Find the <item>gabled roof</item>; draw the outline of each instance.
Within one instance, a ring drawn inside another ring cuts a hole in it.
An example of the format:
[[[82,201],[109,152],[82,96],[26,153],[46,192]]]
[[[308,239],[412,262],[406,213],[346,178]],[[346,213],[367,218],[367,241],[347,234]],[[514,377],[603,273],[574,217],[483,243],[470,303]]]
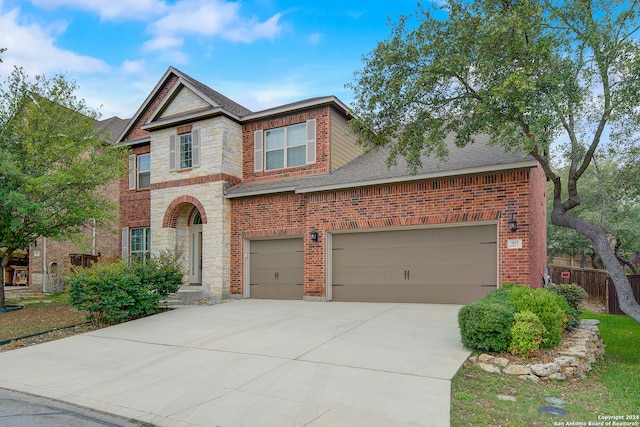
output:
[[[239,117],[242,117],[252,113],[252,111],[239,104],[216,91],[189,76],[183,73],[181,73],[184,80],[188,82],[199,92],[215,103],[219,107]]]
[[[366,153],[328,174],[285,179],[238,184],[227,190],[227,198],[235,198],[266,194],[287,192],[306,193],[379,185],[384,185],[456,176],[535,167],[537,163],[534,159],[524,153],[512,152],[505,152],[501,145],[489,145],[487,136],[482,135],[475,138],[475,142],[463,148],[457,147],[453,141],[453,137],[449,136],[446,141],[450,153],[445,161],[428,156],[422,156],[423,167],[413,175],[408,174],[406,162],[399,157],[397,163],[388,169],[386,162],[389,152],[386,148],[379,148]]]
[[[176,93],[180,87],[185,86],[197,94],[212,107],[206,110],[190,114],[188,118],[193,119],[194,115],[199,116],[207,114],[225,114],[237,120],[242,116],[247,115],[252,113],[252,111],[235,102],[184,73],[173,67],[169,67],[126,126],[118,136],[118,141],[122,142],[126,136],[137,126],[140,120],[150,107],[152,103],[160,94],[170,79],[175,76],[178,80],[166,95],[161,103],[155,107],[153,112],[147,122],[141,125],[142,128],[149,127],[149,122],[157,118],[163,108],[171,99],[171,95]]]
[[[169,67],[126,126],[118,135],[117,141],[123,142],[125,137],[138,126],[143,130],[150,130],[170,126],[208,116],[225,115],[241,124],[255,120],[259,120],[284,114],[290,114],[300,110],[328,105],[332,106],[350,119],[350,108],[335,96],[316,97],[255,112],[250,110],[195,79],[173,67]],[[178,116],[160,118],[161,114],[177,94],[182,87],[186,87],[197,95],[209,105],[208,107],[185,113]],[[158,105],[153,106],[154,110],[144,124],[140,122],[141,118],[147,113],[170,79],[175,76],[177,80]],[[127,141],[130,145],[148,141],[149,137],[141,137]]]

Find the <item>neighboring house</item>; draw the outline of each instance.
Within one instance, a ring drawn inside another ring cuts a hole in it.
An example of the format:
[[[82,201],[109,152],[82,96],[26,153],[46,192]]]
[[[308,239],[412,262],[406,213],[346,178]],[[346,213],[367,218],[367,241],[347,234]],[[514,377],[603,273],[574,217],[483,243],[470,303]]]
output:
[[[102,262],[114,262],[120,255],[120,243],[116,218],[112,227],[87,225],[83,234],[74,241],[56,241],[40,237],[29,249],[29,283],[32,288],[38,290],[54,291],[57,284],[61,283],[64,275],[69,272],[71,265],[70,255],[79,255],[77,259],[82,259],[87,255]],[[104,131],[109,143],[113,143],[115,139],[122,131],[129,120],[114,117],[96,122],[95,129],[100,132]],[[119,204],[119,182],[115,180],[102,186],[95,191],[102,191],[105,196],[115,204]]]
[[[532,158],[506,152],[479,136],[473,144],[460,150],[449,140],[450,154],[446,162],[425,158],[423,168],[410,176],[403,161],[390,169],[385,166],[386,152],[380,148],[364,155],[348,125],[349,108],[333,96],[311,99],[254,113],[175,69],[169,68],[118,139],[132,148],[129,179],[121,184],[122,256],[144,256],[176,245],[182,247],[189,283],[202,285],[204,292],[216,298],[286,298],[312,300],[429,302],[463,304],[477,299],[505,281],[540,286],[546,262],[545,174]],[[515,232],[508,226],[512,217],[518,223]]]

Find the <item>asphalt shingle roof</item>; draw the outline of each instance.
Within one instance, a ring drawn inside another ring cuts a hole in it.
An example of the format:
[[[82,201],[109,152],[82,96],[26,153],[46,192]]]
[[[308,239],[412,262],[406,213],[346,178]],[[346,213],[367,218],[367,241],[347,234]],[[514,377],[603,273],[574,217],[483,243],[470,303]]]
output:
[[[182,78],[186,80],[198,90],[227,111],[237,116],[241,117],[252,113],[252,111],[237,103],[193,78],[180,71],[176,70],[181,74]]]
[[[94,127],[97,132],[103,130],[108,133],[109,138],[109,142],[117,142],[116,139],[121,133],[127,125],[130,119],[122,119],[116,116],[110,118],[102,120],[96,122]]]
[[[422,156],[423,167],[413,175],[409,175],[405,159],[397,158],[397,164],[390,167],[385,164],[389,151],[383,148],[379,148],[360,156],[343,166],[328,174],[286,179],[237,184],[226,191],[229,198],[289,191],[308,192],[328,190],[332,188],[345,188],[433,178],[437,176],[451,176],[484,170],[525,167],[533,165],[533,159],[524,153],[506,152],[500,145],[489,145],[487,136],[477,136],[474,143],[460,149],[453,142],[453,138],[449,137],[446,142],[450,153],[445,161],[431,156]]]

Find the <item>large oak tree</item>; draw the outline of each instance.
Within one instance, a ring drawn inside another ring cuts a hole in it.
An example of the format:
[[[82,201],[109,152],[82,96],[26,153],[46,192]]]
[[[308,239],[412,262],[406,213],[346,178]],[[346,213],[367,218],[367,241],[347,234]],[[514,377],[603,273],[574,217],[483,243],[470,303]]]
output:
[[[0,87],[0,270],[7,265],[13,253],[18,250],[26,250],[39,236],[58,240],[70,238],[79,233],[90,223],[107,224],[113,217],[117,209],[105,193],[103,185],[119,177],[124,167],[124,155],[122,148],[108,144],[95,127],[98,114],[76,97],[76,85],[60,74],[50,79],[40,76],[29,79],[20,68],[15,70]],[[0,308],[5,307],[3,273],[0,277]]]
[[[620,308],[640,323],[640,306],[635,300],[628,280],[604,231],[598,226],[568,213],[581,203],[578,182],[587,170],[599,146],[606,145],[622,153],[637,150],[640,121],[640,5],[639,1],[607,0],[447,0],[443,6],[429,9],[420,6],[415,15],[402,17],[391,25],[390,36],[364,57],[364,65],[349,86],[355,91],[354,125],[363,144],[389,146],[391,163],[400,154],[413,169],[421,164],[420,157],[426,153],[446,157],[445,136],[454,132],[458,146],[470,144],[475,134],[488,133],[492,142],[508,149],[522,149],[538,160],[553,185],[551,223],[570,228],[589,238],[604,261],[618,293]],[[567,143],[565,163],[569,169],[565,180],[553,167],[554,143]],[[631,169],[630,177],[639,171]]]

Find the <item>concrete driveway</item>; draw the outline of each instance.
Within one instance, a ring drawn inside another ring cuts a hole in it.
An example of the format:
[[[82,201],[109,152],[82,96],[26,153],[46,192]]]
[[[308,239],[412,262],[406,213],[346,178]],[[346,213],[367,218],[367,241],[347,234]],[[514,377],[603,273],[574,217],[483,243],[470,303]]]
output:
[[[470,353],[461,346],[457,324],[459,306],[447,305],[316,302],[260,300],[242,300],[208,306],[187,306],[161,314],[69,338],[0,354],[0,387],[36,394],[163,426],[314,426],[449,426],[450,380]]]

